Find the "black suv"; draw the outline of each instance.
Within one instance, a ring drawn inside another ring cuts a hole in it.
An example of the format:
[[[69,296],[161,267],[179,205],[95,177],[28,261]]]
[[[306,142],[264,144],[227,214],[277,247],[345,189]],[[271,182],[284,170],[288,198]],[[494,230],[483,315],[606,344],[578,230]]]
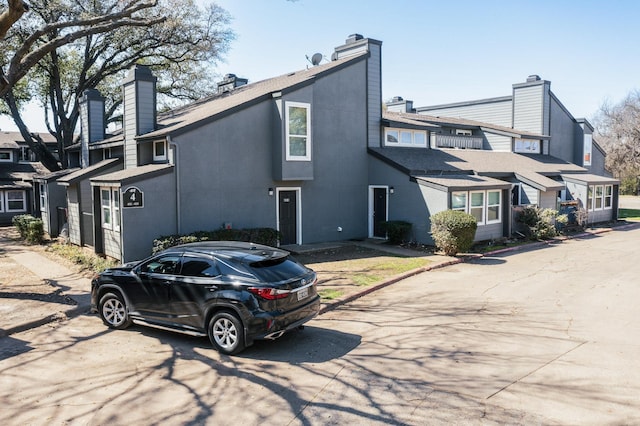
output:
[[[196,335],[207,335],[216,349],[225,354],[236,354],[258,339],[275,339],[310,320],[318,314],[320,301],[316,285],[316,273],[295,260],[287,251],[258,244],[226,241],[222,242],[200,242],[173,247],[144,260],[105,270],[92,280],[91,298],[92,308],[97,311],[105,324],[113,329],[124,329],[133,322]]]

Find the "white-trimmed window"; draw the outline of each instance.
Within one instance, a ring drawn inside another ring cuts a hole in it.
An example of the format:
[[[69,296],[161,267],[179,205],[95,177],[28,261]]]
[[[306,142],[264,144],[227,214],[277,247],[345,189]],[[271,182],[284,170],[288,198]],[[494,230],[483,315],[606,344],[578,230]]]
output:
[[[467,129],[455,129],[455,135],[462,136],[472,136],[472,131]]]
[[[501,221],[501,192],[502,191],[499,190],[487,191],[487,207],[486,224],[497,223]]]
[[[515,144],[514,151],[517,153],[540,153],[540,140],[516,139]]]
[[[451,208],[453,210],[459,210],[465,212],[467,212],[467,192],[453,192],[451,196],[452,197]]]
[[[163,139],[162,141],[154,141],[153,144],[153,161],[167,161],[167,156],[166,143]]]
[[[496,190],[461,192],[451,192],[451,209],[456,210],[463,211],[472,215],[475,217],[479,225],[492,224],[501,222],[502,199],[502,190]]]
[[[587,203],[587,211],[593,211],[593,205],[594,207],[593,198],[594,190],[594,186],[588,186]]]
[[[6,212],[26,212],[26,191],[22,190],[9,190],[5,192],[6,196]]]
[[[100,191],[101,197],[102,224],[103,228],[118,231],[120,230],[120,193],[119,188],[109,187],[101,187]]]
[[[286,160],[291,161],[311,161],[311,121],[310,104],[294,102],[286,102]]]
[[[480,192],[470,192],[470,200],[469,213],[474,216],[479,224],[483,224],[485,221],[485,214],[484,216],[485,208],[485,192],[484,191]]]
[[[590,134],[585,134],[584,137],[583,160],[583,165],[585,166],[589,166],[591,165],[592,157],[592,135]]]
[[[427,132],[418,130],[386,128],[385,131],[385,146],[392,146],[415,147],[427,147]]]
[[[47,193],[47,188],[46,183],[40,183],[39,187],[40,191],[39,195],[40,203],[40,210],[42,211],[46,211]]]
[[[597,185],[595,186],[594,197],[594,209],[597,210],[602,210],[603,208],[604,197],[603,186],[601,185]]]
[[[13,152],[10,150],[0,150],[0,162],[12,162],[13,160]]]
[[[112,229],[112,223],[111,200],[111,190],[108,188],[101,188],[101,200],[102,220],[102,224],[103,228]]]
[[[0,191],[0,212],[4,212],[4,192],[2,191]]]
[[[604,199],[604,209],[612,209],[613,190],[613,186],[611,185],[605,185],[604,190],[605,188]]]

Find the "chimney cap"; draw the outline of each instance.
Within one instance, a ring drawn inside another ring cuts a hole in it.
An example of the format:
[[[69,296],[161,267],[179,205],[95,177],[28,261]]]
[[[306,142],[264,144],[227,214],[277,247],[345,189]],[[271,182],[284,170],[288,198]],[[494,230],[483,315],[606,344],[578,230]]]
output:
[[[527,76],[526,82],[530,82],[539,81],[541,80],[541,77],[538,75],[534,74]]]
[[[356,33],[349,35],[349,36],[346,40],[345,44],[350,44],[355,42],[364,38],[361,34]]]

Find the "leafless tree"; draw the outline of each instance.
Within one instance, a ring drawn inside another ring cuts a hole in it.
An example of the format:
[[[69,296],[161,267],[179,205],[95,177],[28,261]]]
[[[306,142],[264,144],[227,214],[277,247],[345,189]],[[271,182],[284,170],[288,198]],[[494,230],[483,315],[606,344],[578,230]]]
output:
[[[621,191],[627,193],[634,193],[638,190],[637,186],[640,173],[640,89],[630,92],[624,100],[614,106],[607,102],[603,104],[594,120],[597,141],[601,144],[607,153],[606,167],[613,173],[615,177],[621,180]]]

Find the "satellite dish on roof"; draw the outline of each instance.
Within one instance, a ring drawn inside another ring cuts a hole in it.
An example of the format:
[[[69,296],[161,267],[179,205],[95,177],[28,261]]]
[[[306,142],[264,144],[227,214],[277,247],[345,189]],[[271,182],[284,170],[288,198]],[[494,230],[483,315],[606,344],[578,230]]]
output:
[[[316,53],[314,54],[313,54],[311,59],[311,63],[315,66],[319,65],[323,58],[323,55],[320,53]]]

